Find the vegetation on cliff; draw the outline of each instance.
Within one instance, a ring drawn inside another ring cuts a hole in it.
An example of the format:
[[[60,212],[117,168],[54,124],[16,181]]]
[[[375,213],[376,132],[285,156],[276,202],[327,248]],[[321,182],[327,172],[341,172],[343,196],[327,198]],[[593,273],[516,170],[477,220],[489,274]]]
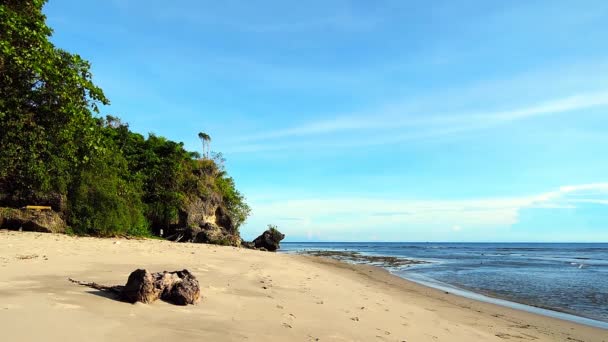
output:
[[[90,64],[79,56],[55,47],[49,39],[53,31],[46,25],[42,8],[47,0],[0,0],[0,206],[19,207],[28,204],[47,204],[62,215],[75,233],[105,236],[118,235],[147,235],[180,223],[179,218],[188,202],[194,198],[212,202],[226,214],[232,228],[238,236],[238,226],[244,222],[250,211],[232,178],[224,170],[222,156],[200,158],[198,153],[185,150],[183,144],[151,134],[147,137],[129,130],[129,126],[113,116],[99,117],[99,107],[109,103],[102,90],[93,83]]]

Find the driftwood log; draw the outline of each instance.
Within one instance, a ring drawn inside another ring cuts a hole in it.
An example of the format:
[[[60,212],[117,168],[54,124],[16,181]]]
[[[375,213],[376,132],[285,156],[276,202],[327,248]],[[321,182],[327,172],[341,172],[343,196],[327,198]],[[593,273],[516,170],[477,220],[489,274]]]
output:
[[[70,281],[78,284],[114,294],[121,300],[131,303],[139,302],[146,303],[150,303],[158,299],[178,305],[182,305],[195,304],[200,299],[200,289],[198,279],[187,270],[171,272],[163,272],[151,273],[143,269],[137,269],[130,274],[126,285],[105,286],[93,282],[89,283],[79,281],[69,278]]]

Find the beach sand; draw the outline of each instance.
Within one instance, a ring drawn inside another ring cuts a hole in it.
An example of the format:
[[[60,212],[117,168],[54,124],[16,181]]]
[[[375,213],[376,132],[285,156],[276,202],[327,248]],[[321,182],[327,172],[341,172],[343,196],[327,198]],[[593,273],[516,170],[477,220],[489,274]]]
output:
[[[321,258],[263,252],[235,248],[197,244],[180,244],[157,240],[137,240],[82,238],[50,234],[0,231],[0,332],[2,341],[193,341],[468,341],[608,341],[608,331],[463,298],[398,278],[379,268],[346,264]],[[130,272],[138,268],[145,268],[153,272],[167,270],[189,269],[200,281],[203,298],[198,305],[181,307],[158,301],[152,304],[130,304],[117,301],[98,291],[69,282],[68,278],[110,285],[124,284]]]

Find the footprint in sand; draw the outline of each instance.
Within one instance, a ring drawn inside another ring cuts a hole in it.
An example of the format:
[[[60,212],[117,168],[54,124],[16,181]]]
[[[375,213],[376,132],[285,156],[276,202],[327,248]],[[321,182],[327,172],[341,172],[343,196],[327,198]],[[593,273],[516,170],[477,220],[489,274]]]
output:
[[[384,333],[384,334],[388,336],[388,335],[392,335],[391,334],[389,331],[385,331],[379,328],[376,328],[377,331],[380,331]]]
[[[296,316],[290,313],[288,314],[284,314],[282,315],[283,317],[288,319],[291,320],[295,320],[296,318]]]

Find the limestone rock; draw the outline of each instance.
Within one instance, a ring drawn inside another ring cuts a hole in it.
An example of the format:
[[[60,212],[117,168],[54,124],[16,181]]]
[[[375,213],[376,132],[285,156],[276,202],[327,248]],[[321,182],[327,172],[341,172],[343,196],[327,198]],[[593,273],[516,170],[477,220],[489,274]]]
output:
[[[255,248],[259,249],[263,249],[274,252],[280,248],[280,241],[284,239],[285,235],[281,233],[275,228],[270,228],[263,233],[259,236],[252,242]]]
[[[66,228],[66,224],[59,214],[53,211],[49,210],[40,211],[36,210],[17,209],[11,208],[0,208],[0,228],[15,230],[22,229],[26,231],[31,231],[53,233],[64,233]]]
[[[166,230],[165,237],[170,240],[180,242],[188,242],[226,245],[239,247],[241,243],[241,238],[233,220],[222,205],[221,198],[214,196],[210,196],[210,198],[205,199],[197,197],[193,197],[186,200],[179,213],[179,223]]]

